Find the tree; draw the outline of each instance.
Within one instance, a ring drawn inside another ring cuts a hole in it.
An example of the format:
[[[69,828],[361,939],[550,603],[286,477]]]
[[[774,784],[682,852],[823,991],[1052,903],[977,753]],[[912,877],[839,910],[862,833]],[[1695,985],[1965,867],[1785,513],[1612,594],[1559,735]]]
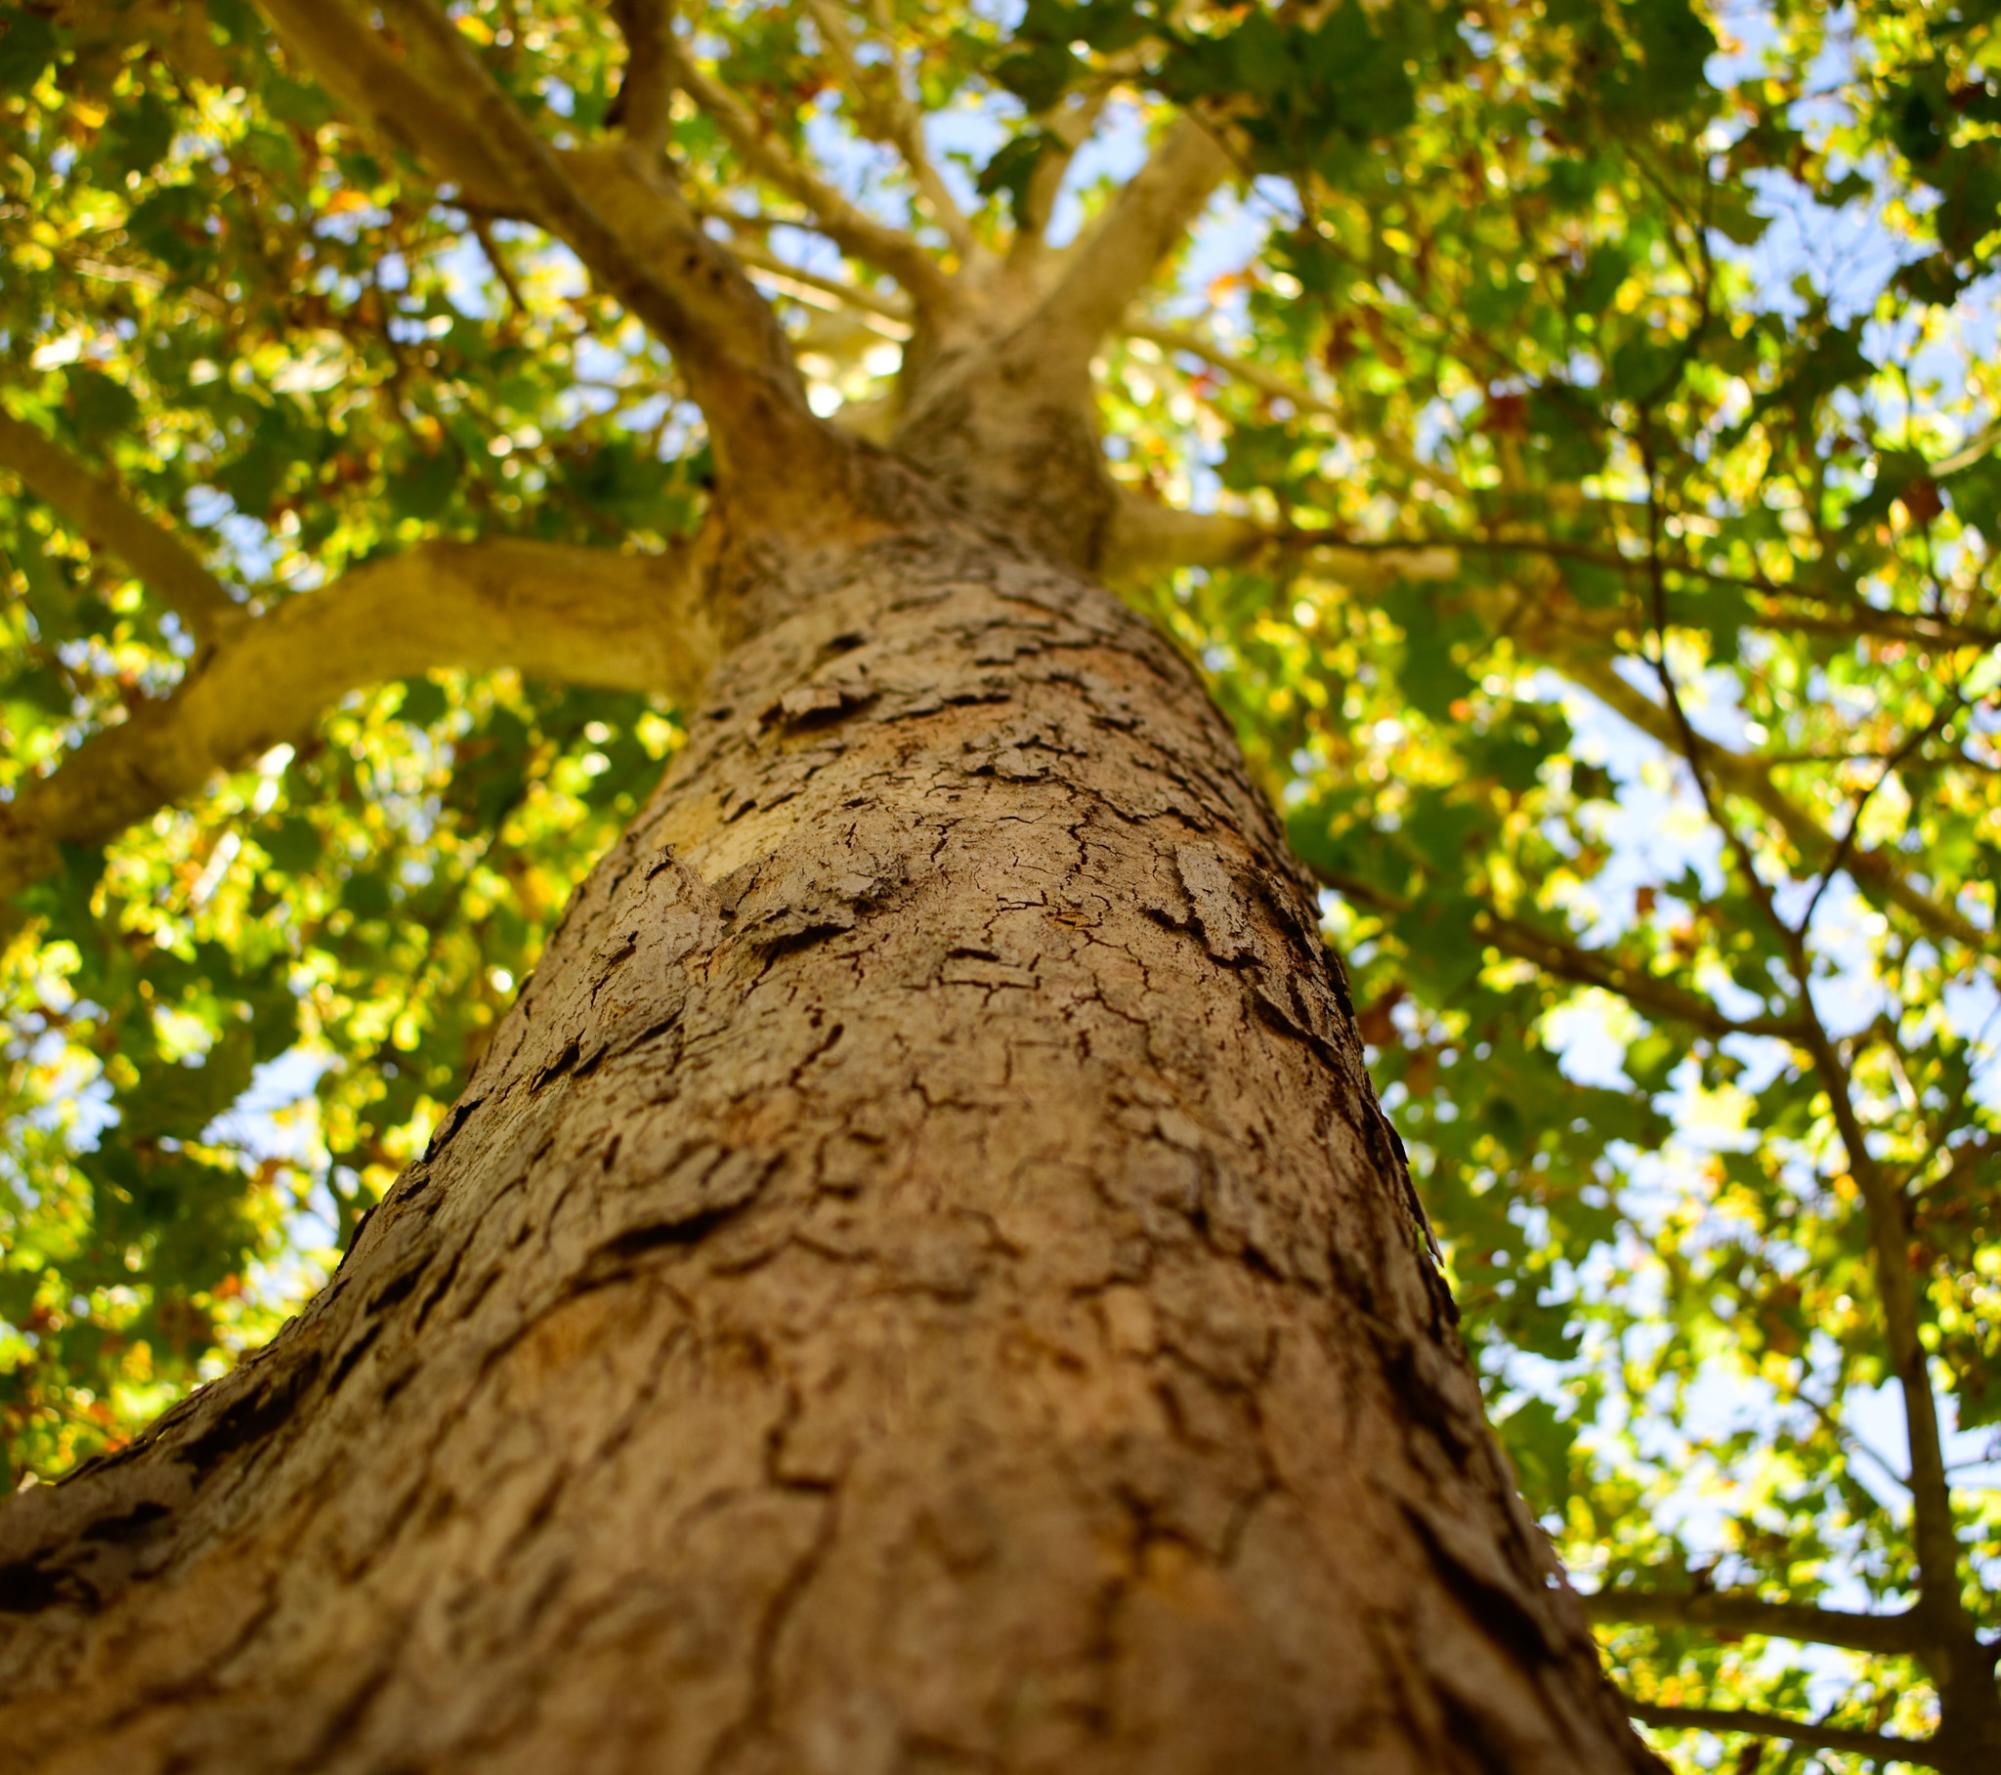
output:
[[[1992,1526],[1951,1482],[1952,1437],[1989,1420],[1994,1127],[1961,994],[1990,994],[1994,752],[1991,365],[1925,361],[1994,247],[1994,34],[1985,12],[1878,6],[1832,37],[1817,7],[1772,9],[1763,70],[1720,74],[1715,33],[1687,3],[1183,9],[1033,0],[1018,20],[806,1],[745,11],[220,1],[17,9],[0,48],[12,124],[1,464],[16,475],[12,790],[0,820],[17,1030],[4,1408],[30,1466],[105,1451],[0,1511],[0,1740],[22,1767],[451,1766],[1594,1769],[1653,1766],[1624,1723],[1782,1739],[1806,1755],[1986,1770],[1997,1755]],[[1721,1341],[1773,1399],[1757,1436],[1682,1425],[1681,1449],[1757,1450],[1724,1570],[1668,1519],[1645,1395],[1699,1380]],[[1557,676],[1664,751],[1707,828],[1594,931],[1610,779],[1546,685]],[[1751,267],[1778,167],[1808,203],[1871,195],[1904,263],[1868,300],[1911,335],[1885,344],[1830,275],[1781,318]],[[288,1178],[348,1249],[323,1291],[264,1347],[129,1441],[118,1432],[276,1314],[253,1264],[300,1238]],[[1758,1129],[1701,1159],[1722,1233],[1670,1214],[1630,1256],[1671,1086]],[[304,1020],[320,1056],[316,1157],[265,1151],[227,1120]],[[1856,1479],[1848,1415],[1878,1378],[1904,1405],[1907,1510]],[[1483,1418],[1475,1362],[1542,1522],[1594,1577],[1623,1705]],[[1195,324],[1162,291],[1200,219],[1249,239]],[[1618,1001],[1619,1078],[1580,1084],[1550,1016]],[[1866,1661],[1837,1706],[1813,1705],[1811,1664],[1740,1658],[1741,1637],[1845,1647]],[[1367,1084],[1366,1043],[1423,1168],[1467,1318],[1471,1364],[1402,1149]],[[1859,1029],[1828,1008],[1828,980],[1885,999]]]

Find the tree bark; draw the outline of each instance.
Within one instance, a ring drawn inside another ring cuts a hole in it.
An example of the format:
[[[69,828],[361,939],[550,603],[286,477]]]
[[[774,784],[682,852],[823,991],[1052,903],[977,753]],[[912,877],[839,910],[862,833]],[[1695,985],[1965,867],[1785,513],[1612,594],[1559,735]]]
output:
[[[736,583],[735,645],[662,788],[586,885],[431,1148],[371,1217],[328,1289],[268,1347],[117,1455],[0,1511],[0,1762],[5,1771],[649,1771],[792,1775],[976,1769],[1188,1775],[1651,1769],[1489,1434],[1397,1143],[1370,1091],[1343,983],[1277,825],[1190,668],[1101,588],[971,525],[947,520]]]

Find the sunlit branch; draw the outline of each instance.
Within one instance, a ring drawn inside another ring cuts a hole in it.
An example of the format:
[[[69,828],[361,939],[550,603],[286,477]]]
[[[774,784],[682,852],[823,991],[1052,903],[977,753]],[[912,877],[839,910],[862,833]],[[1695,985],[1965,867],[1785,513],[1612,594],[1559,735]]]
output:
[[[1289,403],[1296,413],[1340,424],[1349,417],[1334,400],[1314,390],[1304,381],[1279,373],[1253,356],[1243,356],[1227,348],[1198,326],[1141,319],[1126,320],[1121,329],[1127,337],[1151,343],[1172,354],[1197,358],[1218,375],[1259,392],[1271,400]],[[1464,481],[1444,462],[1420,458],[1408,442],[1392,429],[1361,438],[1345,438],[1350,445],[1360,444],[1368,458],[1391,463],[1415,481],[1464,500],[1472,495]],[[1298,532],[1266,525],[1265,534],[1275,539]]]
[[[1404,538],[1356,537],[1340,531],[1285,530],[1230,513],[1178,510],[1134,494],[1121,498],[1104,558],[1107,573],[1127,577],[1197,566],[1246,566],[1295,546],[1356,562],[1377,560],[1408,577],[1437,578],[1454,572],[1459,551],[1477,549],[1561,560],[1589,553],[1566,543],[1443,536]],[[1621,677],[1608,653],[1578,647],[1579,625],[1574,614],[1533,645],[1557,669],[1651,737],[1677,753],[1684,748],[1672,711]],[[1725,790],[1748,800],[1770,816],[1810,866],[1835,856],[1842,842],[1774,783],[1764,762],[1693,734],[1702,767]],[[1913,883],[1900,861],[1866,845],[1851,845],[1841,862],[1865,896],[1886,901],[1908,913],[1928,932],[1986,953],[1993,938],[1953,905]],[[1645,571],[1646,562],[1611,556],[1620,566]]]
[[[1930,613],[1883,610],[1868,604],[1827,599],[1804,588],[1784,586],[1769,587],[1760,583],[1704,574],[1697,569],[1677,567],[1676,572],[1691,573],[1725,584],[1746,584],[1775,598],[1804,598],[1832,605],[1839,614],[1818,615],[1790,610],[1763,618],[1758,626],[1840,637],[1867,637],[1903,641],[1923,646],[1988,648],[2001,644],[2001,628],[1955,620]]]
[[[766,248],[740,241],[732,246],[739,261],[765,286],[800,300],[805,293],[818,300],[810,304],[825,309],[848,308],[880,324],[877,329],[883,338],[900,341],[908,338],[913,328],[908,305],[894,297],[846,280],[829,277],[792,264]]]
[[[893,276],[921,310],[948,311],[958,300],[952,281],[917,239],[864,212],[789,151],[745,104],[698,65],[687,46],[678,36],[669,38],[667,51],[675,78],[690,100],[709,115],[749,169],[803,205],[812,217],[811,224],[850,255]]]
[[[284,40],[339,99],[382,134],[407,145],[441,177],[458,186],[467,205],[530,220],[566,242],[604,288],[668,345],[707,415],[725,473],[736,459],[815,461],[828,448],[824,432],[812,423],[781,327],[727,251],[706,235],[655,158],[629,143],[556,150],[545,143],[486,69],[470,42],[431,0],[386,0],[380,10],[401,36],[402,54],[338,0],[261,0]]]
[[[1062,273],[1023,329],[1023,339],[1033,340],[1036,358],[1052,377],[1082,375],[1094,354],[1186,236],[1216,191],[1233,172],[1234,162],[1208,123],[1186,114],[1172,124],[1143,167],[1118,194],[1064,262]]]
[[[923,117],[905,90],[895,56],[890,21],[875,9],[873,16],[880,42],[889,59],[877,76],[861,62],[857,37],[843,14],[841,0],[803,0],[806,8],[841,75],[857,121],[868,136],[894,149],[907,170],[926,208],[964,261],[970,261],[980,252],[972,225],[933,162],[923,139]]]
[[[453,97],[440,94],[374,30],[354,15],[348,0],[256,0],[287,48],[346,109],[367,122],[374,133],[407,150],[435,176],[454,186],[468,203],[502,214],[517,214],[520,203],[505,165]]]
[[[612,12],[626,46],[626,61],[619,90],[608,119],[636,146],[656,151],[664,145],[671,123],[672,71],[667,49],[671,32],[672,0],[614,0]]]
[[[468,39],[432,0],[381,0],[384,15],[398,25],[432,71],[436,85],[461,99],[489,148],[542,223],[571,246],[594,275],[677,354],[705,411],[722,403],[703,399],[704,386],[714,389],[724,367],[713,355],[718,342],[741,347],[741,315],[723,313],[729,305],[703,295],[704,280],[741,279],[723,251],[690,225],[683,231],[686,256],[680,277],[664,278],[633,249],[629,231],[614,224],[625,218],[601,212],[590,193],[571,174],[580,157],[561,162],[485,68]],[[654,194],[659,204],[685,208],[664,181]],[[729,367],[738,372],[777,369],[775,363],[736,361]],[[745,392],[733,375],[724,399]]]
[[[1342,416],[1335,403],[1252,358],[1235,355],[1195,326],[1136,321],[1127,323],[1123,329],[1128,336],[1149,341],[1171,352],[1196,357],[1221,375],[1250,387],[1274,400],[1288,402],[1297,412],[1337,420]]]
[[[1652,1727],[1783,1739],[1807,1748],[1851,1754],[1879,1762],[1904,1761],[1928,1767],[1941,1767],[1928,1740],[1910,1739],[1853,1728],[1796,1720],[1755,1710],[1677,1706],[1627,1699],[1626,1706],[1631,1717]]]
[[[84,741],[49,775],[23,783],[0,809],[0,900],[54,870],[62,844],[100,844],[160,808],[198,793],[213,776],[311,732],[323,711],[351,689],[434,670],[514,668],[556,682],[691,695],[704,678],[719,646],[706,617],[694,553],[646,556],[522,541],[496,540],[467,544],[432,542],[352,571],[327,588],[286,599],[265,615],[237,622],[170,694]]]
[[[39,430],[0,408],[0,464],[90,541],[121,559],[142,583],[172,611],[197,642],[210,642],[242,613],[228,591],[183,540],[161,520],[140,509],[110,473],[91,469]]]
[[[1598,1623],[1702,1628],[1730,1634],[1757,1635],[1886,1655],[1915,1653],[1924,1645],[1923,1627],[1909,1612],[1873,1615],[1763,1599],[1729,1591],[1667,1591],[1618,1588],[1582,1594],[1581,1600],[1589,1617]]]
[[[1090,93],[1067,95],[1054,107],[1032,119],[1050,142],[1031,171],[1016,208],[1014,236],[1009,246],[1006,267],[1010,279],[1029,280],[1050,256],[1047,233],[1064,180],[1079,150],[1094,132],[1110,95],[1109,88]]]
[[[1409,536],[1359,536],[1342,529],[1277,526],[1240,516],[1233,531],[1216,530],[1219,545],[1232,551],[1224,560],[1183,564],[1225,564],[1265,549],[1395,555],[1444,550],[1468,554],[1535,557],[1595,567],[1639,579],[1650,571],[1646,557],[1559,537],[1520,535],[1502,536],[1438,533]],[[1870,636],[1935,646],[1984,648],[2001,644],[2001,631],[1925,613],[1882,610],[1863,604],[1843,603],[1840,615],[1824,616],[1768,608],[1748,615],[1751,626],[1835,635]],[[1252,365],[1238,362],[1204,345],[1199,337],[1184,329],[1132,327],[1130,333],[1203,358],[1222,371],[1273,396],[1331,417],[1336,411],[1331,404]],[[1834,602],[1808,588],[1756,575],[1711,568],[1691,559],[1670,557],[1664,569],[1678,577],[1744,591],[1776,602],[1791,599]]]
[[[1132,576],[1193,568],[1243,567],[1283,557],[1285,532],[1235,513],[1174,507],[1124,488],[1116,506],[1105,550],[1105,571],[1112,576]],[[1356,563],[1379,557],[1389,572],[1399,563],[1425,577],[1438,577],[1454,569],[1452,556],[1417,542],[1399,542],[1350,549],[1343,543],[1323,542],[1315,552]]]

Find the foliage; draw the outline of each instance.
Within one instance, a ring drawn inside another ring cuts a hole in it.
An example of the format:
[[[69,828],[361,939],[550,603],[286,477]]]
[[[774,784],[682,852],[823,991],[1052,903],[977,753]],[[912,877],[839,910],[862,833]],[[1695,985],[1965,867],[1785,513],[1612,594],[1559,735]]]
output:
[[[1039,175],[1065,169],[1056,239],[1100,213],[1175,107],[1210,117],[1242,176],[1099,365],[1107,456],[1130,489],[1238,515],[1242,548],[1133,588],[1209,672],[1326,897],[1384,1096],[1407,1141],[1522,1485],[1584,1588],[1892,1612],[2001,1633],[2001,1102],[1993,1077],[2001,744],[1995,251],[2001,246],[2001,9],[1990,0],[1707,8],[1691,0],[1390,0],[1301,8],[1042,0],[1002,8],[877,1],[697,10],[687,41],[784,155],[817,159],[857,203],[951,263],[1035,223]],[[49,1476],[117,1439],[274,1328],[423,1140],[582,872],[636,807],[677,734],[669,707],[515,676],[436,673],[351,694],[317,730],[55,871],[19,898],[0,982],[9,1017],[0,1203],[0,1423],[15,1471]],[[265,610],[430,536],[660,544],[700,515],[705,435],[665,353],[540,232],[484,213],[347,118],[246,2],[12,7],[0,40],[0,376],[7,412],[177,526],[217,577]],[[30,496],[0,503],[2,789],[11,793],[198,667],[189,626],[74,519]],[[1838,1652],[1697,1609],[1603,1604],[1612,1667],[1645,1709],[1752,1708],[1802,1722],[1737,1769],[1860,1768],[1839,1732],[1921,1737],[1938,1725],[1938,1671],[1906,1653]],[[907,319],[896,284],[829,244],[712,114],[682,98],[667,129],[685,184],[775,292],[823,411],[889,399]],[[567,138],[619,122],[626,9],[479,0],[452,10],[507,93]],[[896,147],[899,106],[923,110],[939,181],[971,212],[970,246]],[[1714,1766],[1713,1738],[1668,1732],[1686,1767]],[[1959,1567],[1917,1569],[1942,1524]]]

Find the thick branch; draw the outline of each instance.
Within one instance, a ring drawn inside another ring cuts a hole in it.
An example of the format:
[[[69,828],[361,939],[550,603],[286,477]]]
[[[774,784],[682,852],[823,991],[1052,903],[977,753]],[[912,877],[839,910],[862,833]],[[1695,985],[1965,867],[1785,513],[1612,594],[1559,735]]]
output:
[[[1886,1655],[1918,1653],[1925,1646],[1925,1630],[1909,1612],[1879,1615],[1828,1609],[1806,1604],[1767,1601],[1751,1595],[1729,1592],[1608,1589],[1580,1596],[1589,1617],[1599,1623],[1705,1628],[1728,1634],[1757,1635]]]
[[[439,93],[378,34],[355,17],[347,0],[257,0],[287,50],[350,112],[375,134],[404,149],[476,207],[506,215],[522,214],[522,202],[503,160],[456,102],[456,96]]]
[[[1014,237],[1009,246],[1006,267],[1007,277],[1022,288],[1039,273],[1051,249],[1046,236],[1064,181],[1078,151],[1095,130],[1111,94],[1109,88],[1090,93],[1065,95],[1054,108],[1037,116],[1033,122],[1050,143],[1034,165],[1016,208]]]
[[[59,844],[100,844],[160,808],[197,793],[214,775],[309,734],[323,711],[349,690],[434,669],[514,667],[559,682],[692,696],[716,654],[693,553],[650,557],[518,541],[426,543],[403,555],[356,569],[328,588],[287,600],[266,616],[238,623],[170,695],[83,742],[54,773],[23,785],[0,809],[0,898],[10,897],[57,866]]]
[[[209,642],[241,613],[225,588],[180,538],[160,520],[139,509],[110,474],[92,470],[33,426],[0,409],[0,466],[16,475],[31,492],[51,506],[90,541],[117,556],[174,613],[197,642]]]
[[[1149,159],[1072,253],[1058,281],[1025,327],[1023,336],[1034,340],[1036,357],[1053,376],[1078,375],[1182,240],[1233,168],[1232,160],[1209,126],[1190,115],[1176,120]]]
[[[1279,531],[1232,513],[1180,511],[1130,493],[1120,500],[1104,567],[1109,576],[1133,576],[1185,566],[1242,566],[1277,548],[1306,545],[1331,556],[1394,563],[1405,577],[1437,577],[1453,571],[1455,554],[1468,548],[1560,558],[1595,558],[1597,551],[1559,541],[1463,538],[1358,538],[1334,531]],[[1914,884],[1897,858],[1864,846],[1847,846],[1775,784],[1762,761],[1698,737],[1699,764],[1721,787],[1755,804],[1777,824],[1812,870],[1838,859],[1864,894],[1900,907],[1930,933],[1985,951],[1993,939],[1950,903]],[[1679,752],[1681,743],[1672,712],[1621,677],[1608,657],[1591,655],[1578,646],[1573,611],[1540,640],[1525,626],[1515,637],[1662,745]],[[1612,554],[1605,561],[1644,571],[1647,563]],[[1667,563],[1676,571],[1701,571]]]
[[[728,438],[734,405],[753,396],[747,380],[760,371],[796,398],[798,387],[767,310],[725,252],[701,233],[668,180],[651,181],[635,214],[622,214],[634,195],[620,187],[646,181],[645,163],[637,156],[616,153],[557,157],[487,71],[467,39],[432,0],[383,0],[383,13],[406,33],[418,60],[429,68],[435,89],[460,96],[489,148],[540,223],[564,240],[605,287],[674,351],[711,423]],[[682,263],[670,273],[635,245],[633,228],[649,205],[678,216]]]
[[[612,11],[627,48],[626,63],[611,119],[634,145],[656,151],[664,145],[671,123],[672,71],[667,49],[671,31],[671,0],[614,0]]]
[[[429,0],[387,0],[381,11],[402,33],[405,55],[356,19],[342,0],[261,0],[282,37],[335,96],[382,134],[411,148],[473,206],[531,220],[567,243],[602,285],[670,347],[711,424],[720,468],[813,462],[834,452],[833,434],[812,420],[777,319],[728,252],[705,234],[656,158],[632,143],[556,151],[540,138],[450,20]]]
[[[1904,1761],[1928,1767],[1944,1766],[1934,1760],[1930,1743],[1860,1729],[1801,1721],[1753,1710],[1674,1706],[1628,1699],[1630,1717],[1659,1729],[1695,1730],[1782,1739],[1813,1749],[1842,1752],[1881,1762]]]
[[[1158,535],[1147,539],[1165,563],[1182,566],[1227,565],[1273,550],[1397,556],[1451,553],[1532,557],[1593,566],[1639,578],[1650,571],[1646,558],[1563,537],[1450,535],[1371,537],[1336,529],[1274,526],[1238,514],[1212,513],[1201,529],[1152,524]],[[1788,599],[1828,600],[1811,589],[1757,575],[1718,570],[1684,558],[1665,561],[1665,570],[1685,578],[1753,593],[1768,601],[1768,609],[1749,618],[1760,627],[1839,636],[1878,637],[1929,646],[1987,648],[2001,643],[2001,631],[1920,612],[1883,610],[1863,604],[1842,604],[1838,615],[1824,616],[1769,608]],[[1338,417],[1338,410],[1330,403],[1252,363],[1229,357],[1192,329],[1135,324],[1129,334],[1201,358],[1226,375],[1322,416]],[[1121,519],[1146,538],[1150,520],[1140,502]]]
[[[1169,505],[1127,489],[1118,501],[1106,553],[1106,573],[1121,576],[1166,572],[1184,568],[1245,566],[1283,551],[1299,533],[1276,528],[1234,512],[1190,510]],[[1374,557],[1422,577],[1436,577],[1456,570],[1450,545],[1433,545],[1420,540],[1346,539],[1325,532],[1313,546],[1317,554],[1359,561]]]

